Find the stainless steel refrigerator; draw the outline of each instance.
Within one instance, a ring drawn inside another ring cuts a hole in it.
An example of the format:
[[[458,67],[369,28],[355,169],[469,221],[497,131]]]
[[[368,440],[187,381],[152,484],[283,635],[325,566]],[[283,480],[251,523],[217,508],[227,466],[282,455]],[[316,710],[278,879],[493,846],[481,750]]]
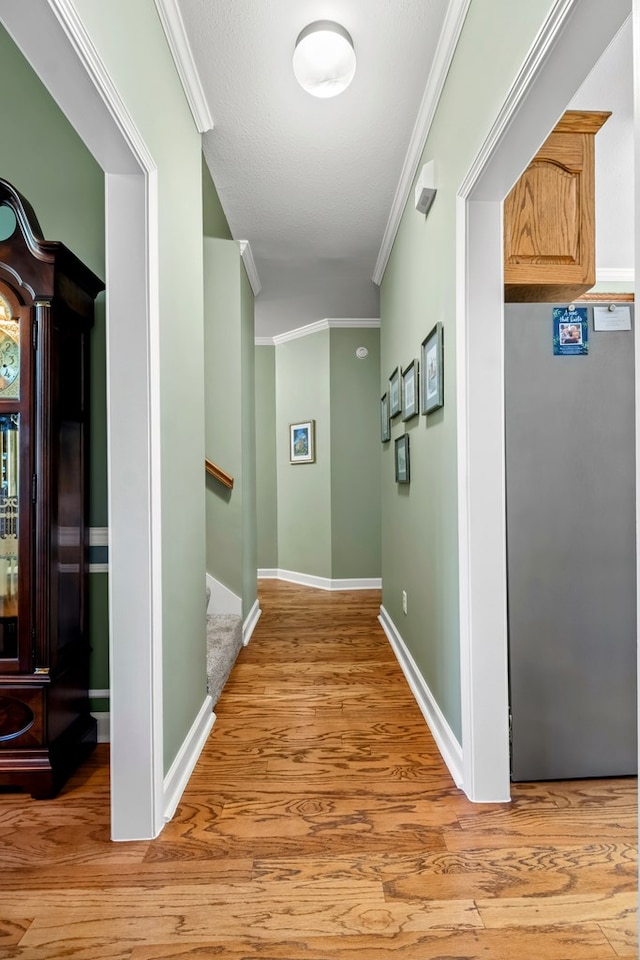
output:
[[[555,355],[553,351],[553,304],[512,304],[505,306],[505,380],[508,603],[512,778],[517,781],[626,775],[637,771],[634,360],[632,331],[598,332],[593,330],[593,308],[588,306],[588,355]]]

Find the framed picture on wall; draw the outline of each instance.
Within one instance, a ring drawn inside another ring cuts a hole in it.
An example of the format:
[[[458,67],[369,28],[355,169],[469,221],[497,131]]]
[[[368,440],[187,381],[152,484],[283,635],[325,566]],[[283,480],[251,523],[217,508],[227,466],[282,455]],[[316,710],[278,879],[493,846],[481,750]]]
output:
[[[396,367],[389,378],[389,399],[390,417],[393,418],[397,416],[401,413],[402,405],[400,377],[400,368]]]
[[[421,354],[422,378],[421,405],[423,414],[429,414],[444,405],[443,376],[444,372],[443,361],[443,325],[439,322],[433,328],[422,343]]]
[[[290,463],[294,464],[315,462],[315,420],[311,420],[290,424]]]
[[[381,429],[381,440],[383,443],[391,440],[389,405],[389,395],[387,391],[382,397],[380,403]]]
[[[419,413],[419,361],[415,358],[402,372],[402,418],[405,422]]]
[[[410,483],[410,477],[409,442],[409,435],[405,434],[395,440],[395,479],[397,483]]]

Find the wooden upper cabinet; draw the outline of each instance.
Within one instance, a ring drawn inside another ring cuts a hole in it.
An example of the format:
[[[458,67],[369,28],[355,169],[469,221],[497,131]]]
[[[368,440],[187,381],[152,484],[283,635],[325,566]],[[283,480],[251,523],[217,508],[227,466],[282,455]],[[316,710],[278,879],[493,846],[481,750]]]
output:
[[[567,111],[554,129],[505,200],[504,209],[504,268],[505,302],[551,302],[571,299],[589,290],[595,283],[595,203],[594,136],[609,116],[609,112]]]

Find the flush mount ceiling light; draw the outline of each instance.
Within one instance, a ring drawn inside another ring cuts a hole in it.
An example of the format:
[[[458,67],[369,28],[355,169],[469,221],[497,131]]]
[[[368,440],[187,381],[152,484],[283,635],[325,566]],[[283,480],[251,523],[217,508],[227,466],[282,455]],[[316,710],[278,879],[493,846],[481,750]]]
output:
[[[352,38],[345,28],[333,21],[321,20],[310,24],[302,30],[297,39],[293,59],[293,69],[297,80],[305,90],[316,97],[327,98],[338,95],[348,87],[355,75],[356,61]]]

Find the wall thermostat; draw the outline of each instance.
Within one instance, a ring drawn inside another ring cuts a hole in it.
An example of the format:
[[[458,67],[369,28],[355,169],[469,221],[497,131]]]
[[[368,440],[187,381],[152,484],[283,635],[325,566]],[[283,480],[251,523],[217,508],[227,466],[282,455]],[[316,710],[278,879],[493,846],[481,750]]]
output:
[[[368,349],[363,346],[359,346],[356,351],[356,355],[359,359],[363,359],[367,357],[368,355]]]

